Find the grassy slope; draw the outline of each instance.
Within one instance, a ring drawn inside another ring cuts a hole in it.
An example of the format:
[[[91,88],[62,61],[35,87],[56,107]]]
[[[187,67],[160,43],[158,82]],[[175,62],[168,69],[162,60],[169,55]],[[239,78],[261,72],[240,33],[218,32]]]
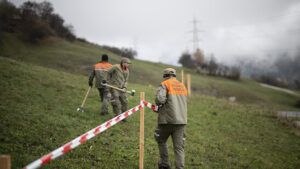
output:
[[[88,98],[84,113],[79,113],[75,110],[81,103],[87,88],[87,77],[66,73],[0,57],[0,71],[1,83],[0,90],[1,94],[0,99],[0,128],[1,132],[0,139],[0,154],[10,154],[12,158],[12,168],[20,168],[73,139],[94,127],[112,118],[112,114],[101,118],[99,114],[100,107],[98,93],[94,88]],[[269,110],[249,105],[233,103],[213,97],[201,95],[197,95],[190,98],[188,102],[188,126],[186,132],[186,168],[300,168],[300,144],[299,139],[291,133],[290,129],[280,124]],[[116,125],[61,157],[47,164],[42,168],[138,168],[139,126],[139,116],[138,112],[129,117],[130,122]],[[156,125],[156,114],[146,108],[145,119],[145,168],[155,168],[158,150],[152,134]],[[154,88],[136,84],[130,84],[129,88],[134,88],[138,91],[146,91],[146,100],[153,102],[155,92]],[[129,97],[129,107],[133,107],[139,103],[138,97]],[[170,151],[171,156],[173,160],[173,152]]]
[[[87,76],[92,65],[98,61],[97,57],[103,53],[108,53],[113,63],[118,63],[120,57],[112,54],[94,45],[78,42],[70,43],[61,39],[51,38],[37,46],[24,43],[18,40],[15,35],[5,34],[5,39],[3,56],[33,64],[20,63],[6,58],[1,58],[0,118],[0,128],[1,132],[0,141],[0,154],[8,153],[12,155],[13,161],[13,168],[19,168],[62,145],[81,134],[109,119],[112,115],[101,118],[99,112],[98,93],[94,88],[85,107],[86,113],[78,114],[75,110],[81,103],[87,88]],[[194,93],[216,96],[220,98],[235,96],[241,104],[230,103],[223,99],[202,95],[198,95],[189,99],[189,126],[187,130],[186,162],[188,168],[299,168],[299,141],[292,135],[288,129],[280,125],[273,116],[272,110],[283,109],[293,109],[297,98],[281,92],[260,87],[257,83],[245,79],[239,82],[232,81],[221,78],[212,78],[195,74],[189,70],[184,70],[192,75],[192,87]],[[116,165],[122,168],[138,168],[138,114],[130,118],[131,123],[115,126],[64,156],[46,165],[45,168],[111,168]],[[156,86],[161,80],[161,71],[169,65],[134,60],[131,70],[130,83],[129,89],[133,88],[139,91],[145,91],[147,100],[153,102],[155,90],[152,86]],[[148,110],[146,114],[146,133],[145,168],[154,168],[157,156],[156,144],[153,139],[153,132],[156,124],[155,115]],[[129,98],[131,108],[139,102],[137,98]],[[60,70],[59,72],[33,65],[39,65]],[[175,67],[179,73],[180,68]],[[251,103],[251,106],[243,103]]]
[[[55,69],[69,72],[75,74],[88,75],[91,70],[93,64],[97,63],[101,54],[108,53],[111,59],[111,63],[115,64],[119,62],[120,57],[109,52],[95,45],[75,41],[73,43],[57,38],[51,38],[44,41],[40,45],[35,45],[24,43],[18,39],[14,34],[4,34],[4,50],[2,54],[3,56]],[[189,70],[185,70],[185,73],[190,73],[192,81],[192,89],[193,93],[198,93],[208,95],[216,96],[220,98],[227,98],[232,96],[236,97],[238,102],[256,104],[267,106],[272,108],[275,110],[281,109],[288,110],[296,109],[294,106],[299,98],[276,90],[264,88],[260,86],[255,82],[250,80],[244,79],[238,82],[222,78],[217,78],[205,76],[201,76]],[[131,66],[130,82],[133,83],[156,86],[160,83],[162,75],[161,74],[162,70],[168,67],[174,67],[178,72],[178,78],[181,79],[180,72],[182,68],[159,63],[155,63],[137,60],[133,60],[133,64]]]

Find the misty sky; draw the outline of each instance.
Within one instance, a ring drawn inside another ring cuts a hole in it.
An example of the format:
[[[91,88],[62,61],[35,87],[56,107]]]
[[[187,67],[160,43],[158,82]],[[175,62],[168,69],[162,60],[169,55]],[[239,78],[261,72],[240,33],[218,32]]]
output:
[[[112,46],[132,48],[138,51],[138,59],[167,63],[176,65],[182,52],[187,51],[192,52],[193,48],[192,37],[193,24],[192,21],[195,17],[199,22],[197,25],[198,29],[204,31],[197,34],[200,39],[199,46],[203,51],[205,55],[209,56],[213,53],[218,62],[223,62],[227,64],[234,64],[236,60],[246,59],[263,60],[270,63],[279,53],[287,53],[292,56],[299,52],[300,26],[300,0],[146,0],[87,0],[83,1],[77,0],[49,0],[53,5],[55,12],[62,16],[67,24],[73,24],[76,36],[84,38],[100,45],[108,45]],[[12,2],[18,6],[26,0],[12,0]],[[42,2],[41,0],[35,2]]]

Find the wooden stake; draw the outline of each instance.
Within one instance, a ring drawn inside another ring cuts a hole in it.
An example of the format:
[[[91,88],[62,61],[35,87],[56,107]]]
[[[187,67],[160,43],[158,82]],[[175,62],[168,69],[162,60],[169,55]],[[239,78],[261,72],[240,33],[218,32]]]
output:
[[[0,169],[11,169],[11,159],[9,155],[0,155]]]
[[[188,96],[191,96],[191,77],[189,73],[187,76],[187,84],[188,92]]]
[[[181,71],[181,80],[182,78],[181,82],[185,85],[184,72],[183,68]]]
[[[140,110],[140,154],[139,165],[139,169],[143,169],[143,165],[144,153],[144,108],[143,106]],[[144,92],[141,92],[140,95],[140,99],[141,101],[144,100]]]

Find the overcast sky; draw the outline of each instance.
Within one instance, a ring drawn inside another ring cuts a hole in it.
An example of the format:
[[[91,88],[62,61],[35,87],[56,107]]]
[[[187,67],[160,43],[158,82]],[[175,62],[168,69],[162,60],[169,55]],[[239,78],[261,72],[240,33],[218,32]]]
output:
[[[55,12],[62,16],[67,24],[73,24],[76,36],[81,37],[101,45],[108,45],[112,46],[132,48],[138,51],[138,59],[167,63],[176,65],[182,52],[187,51],[192,52],[193,48],[193,24],[192,22],[195,17],[198,21],[197,26],[198,30],[204,31],[197,34],[200,40],[199,46],[206,56],[210,56],[213,53],[218,62],[223,62],[227,64],[233,64],[238,59],[261,59],[269,61],[275,58],[277,54],[286,52],[293,56],[299,50],[300,38],[300,0],[87,0],[83,1],[79,0],[49,0],[53,5]],[[11,0],[18,6],[26,0]],[[35,2],[42,2],[41,0]]]

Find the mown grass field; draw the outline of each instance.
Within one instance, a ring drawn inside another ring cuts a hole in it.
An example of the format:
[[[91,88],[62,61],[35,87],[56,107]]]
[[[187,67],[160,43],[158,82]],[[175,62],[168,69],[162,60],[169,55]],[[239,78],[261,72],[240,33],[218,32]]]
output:
[[[100,103],[97,89],[93,88],[84,109],[84,113],[77,112],[76,108],[80,106],[87,88],[87,76],[77,75],[38,66],[6,58],[0,57],[0,72],[1,82],[0,111],[1,117],[0,154],[10,154],[12,159],[12,168],[20,168],[61,146],[80,135],[112,118],[112,112],[107,116],[100,116]],[[244,104],[230,102],[224,99],[199,94],[188,98],[188,125],[186,131],[186,168],[300,168],[300,141],[292,132],[290,128],[279,123],[270,109]],[[42,168],[138,168],[139,150],[139,111],[129,117],[129,123],[121,123],[116,125],[61,157],[43,166]],[[144,164],[145,168],[156,168],[158,150],[153,135],[156,125],[156,114],[147,108],[145,114],[145,156]],[[147,101],[154,103],[155,87],[130,83],[128,89],[134,88],[137,92],[145,91]],[[129,107],[133,107],[139,103],[138,93],[136,97],[129,97]],[[169,140],[170,155],[173,163],[173,154],[171,141]]]
[[[100,60],[100,56],[104,53],[108,54],[110,58],[110,61],[113,65],[119,63],[120,57],[96,45],[77,41],[71,42],[57,38],[50,38],[43,41],[36,45],[25,43],[23,41],[19,40],[17,35],[5,33],[3,36],[3,49],[0,55],[17,60],[34,64],[78,75],[83,75],[88,76],[92,68],[92,66]],[[184,69],[185,73],[191,74],[192,92],[196,94],[203,94],[227,99],[232,96],[236,97],[237,102],[242,103],[264,106],[267,106],[275,111],[280,110],[300,110],[300,109],[295,107],[300,98],[282,92],[264,88],[254,81],[247,79],[242,79],[239,81],[233,81],[228,79],[217,77],[212,77],[204,75],[200,75],[188,69]],[[177,70],[178,74],[178,79],[182,79],[180,73],[182,68],[159,63],[137,60],[132,60],[132,64],[130,70],[130,83],[155,86],[161,82],[162,72],[166,67],[171,67]]]
[[[70,42],[56,38],[47,39],[37,45],[28,44],[21,41],[13,34],[4,34],[3,44],[0,55],[0,122],[0,154],[10,154],[12,158],[12,168],[20,168],[61,146],[80,135],[112,118],[112,112],[107,116],[100,116],[100,109],[101,105],[97,90],[93,88],[87,101],[84,114],[75,111],[81,104],[88,87],[88,76],[93,64],[97,63],[101,54],[108,53],[113,64],[119,63],[120,56],[115,55],[95,45],[76,41]],[[300,140],[293,133],[290,127],[279,122],[274,115],[276,110],[300,110],[294,106],[300,98],[282,92],[262,87],[254,81],[247,79],[236,81],[197,74],[191,70],[185,69],[185,73],[190,73],[192,78],[192,88],[193,96],[188,99],[188,125],[186,131],[186,168],[300,168]],[[61,157],[47,164],[41,168],[138,168],[139,150],[139,111],[129,117],[129,123],[121,123],[111,128]],[[177,69],[179,80],[181,68],[163,64],[137,60],[132,60],[129,88],[137,90],[136,97],[129,97],[129,108],[136,106],[139,102],[139,92],[145,92],[147,101],[154,103],[154,97],[156,88],[162,79],[161,71],[168,66]],[[157,168],[158,150],[153,135],[156,125],[156,113],[146,108],[145,117],[145,153],[144,168]],[[227,100],[232,96],[236,97],[238,102],[232,103]],[[171,140],[169,140],[171,158],[173,161],[173,154]]]

